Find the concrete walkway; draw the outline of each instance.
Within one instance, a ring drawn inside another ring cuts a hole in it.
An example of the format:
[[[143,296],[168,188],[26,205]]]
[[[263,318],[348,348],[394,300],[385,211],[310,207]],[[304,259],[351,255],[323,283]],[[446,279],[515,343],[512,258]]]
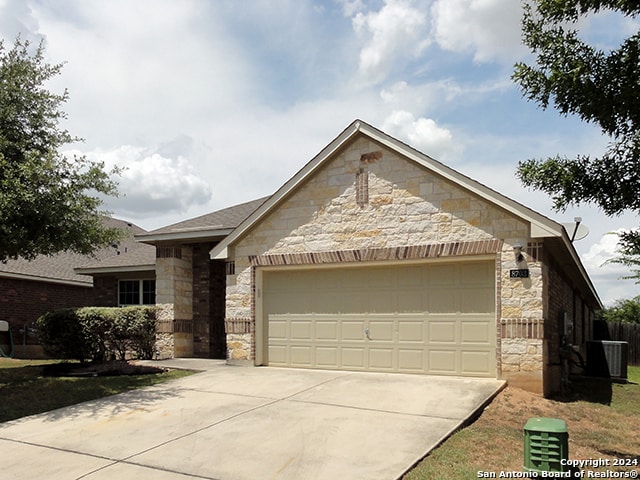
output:
[[[226,366],[223,362],[182,359],[167,364],[206,370],[195,375],[163,384],[14,421],[0,424],[1,478],[63,480],[191,479],[247,480],[264,479],[397,479],[504,387],[504,382],[498,380],[275,368],[265,367],[255,368]]]

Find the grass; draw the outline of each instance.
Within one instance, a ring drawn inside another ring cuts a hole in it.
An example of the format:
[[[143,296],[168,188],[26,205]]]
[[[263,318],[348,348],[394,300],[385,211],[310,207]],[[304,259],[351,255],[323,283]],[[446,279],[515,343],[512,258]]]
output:
[[[155,374],[89,377],[74,378],[42,376],[45,366],[60,362],[53,360],[21,360],[0,358],[0,423],[39,413],[148,386],[189,375],[195,372],[176,370]]]
[[[640,470],[640,367],[629,367],[627,384],[612,383],[603,379],[574,379],[572,386],[572,393],[566,397],[553,400],[513,387],[506,387],[471,425],[458,431],[405,475],[402,480],[452,480],[480,478],[478,471],[495,472],[498,479],[501,471],[523,471],[524,457],[524,437],[523,428],[528,419],[536,417],[560,418],[566,421],[569,435],[569,459],[628,459],[639,466],[585,468],[602,474],[605,470],[621,471]]]

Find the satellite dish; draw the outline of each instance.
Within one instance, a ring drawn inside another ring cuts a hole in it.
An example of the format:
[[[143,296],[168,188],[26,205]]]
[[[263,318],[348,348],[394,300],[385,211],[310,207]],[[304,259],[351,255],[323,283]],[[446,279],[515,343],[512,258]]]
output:
[[[570,222],[568,223],[562,223],[566,230],[572,242],[580,240],[585,238],[589,234],[589,230],[586,226],[581,223],[582,219],[579,217],[574,218],[575,223]]]

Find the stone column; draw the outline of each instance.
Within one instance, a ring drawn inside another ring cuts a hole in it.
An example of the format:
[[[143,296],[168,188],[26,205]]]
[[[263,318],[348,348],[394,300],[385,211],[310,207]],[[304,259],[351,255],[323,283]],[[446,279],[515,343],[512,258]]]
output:
[[[162,351],[160,355],[166,357],[192,357],[194,352],[193,331],[193,292],[192,251],[190,247],[182,245],[158,245],[156,249],[156,304],[159,310],[158,346]],[[172,339],[167,338],[167,333],[172,333]]]

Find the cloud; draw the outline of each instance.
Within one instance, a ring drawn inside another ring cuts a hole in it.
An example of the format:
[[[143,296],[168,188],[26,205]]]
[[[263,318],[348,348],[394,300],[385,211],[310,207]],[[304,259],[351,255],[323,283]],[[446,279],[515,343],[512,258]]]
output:
[[[582,256],[585,267],[595,272],[599,270],[604,274],[611,274],[624,275],[628,271],[624,266],[617,264],[606,264],[606,262],[619,254],[618,249],[619,238],[618,234],[625,230],[619,229],[616,231],[603,235],[599,241],[591,245],[588,251],[583,254]]]
[[[378,12],[358,12],[352,19],[353,28],[357,35],[364,40],[359,57],[359,71],[362,77],[366,79],[365,83],[374,84],[383,80],[390,72],[394,66],[401,66],[417,56],[428,46],[428,26],[425,9],[414,6],[415,2],[407,0],[385,0],[384,6]]]
[[[625,298],[630,298],[637,294],[637,287],[634,280],[624,280],[620,278],[629,275],[629,269],[623,265],[606,262],[618,255],[618,246],[619,238],[618,234],[625,229],[618,229],[602,236],[599,241],[591,245],[589,249],[581,255],[583,263],[593,281],[598,285],[598,290],[602,300],[605,305],[609,306],[618,299]]]
[[[180,156],[170,158],[150,149],[128,145],[124,145],[109,151],[95,150],[86,154],[89,159],[96,161],[104,161],[107,169],[117,166],[124,169],[118,178],[120,198],[107,200],[107,208],[118,211],[119,215],[130,215],[138,218],[143,214],[164,214],[170,212],[185,213],[191,206],[206,204],[212,196],[210,185],[200,177],[187,158]]]
[[[460,149],[453,144],[453,135],[449,130],[438,126],[434,120],[427,118],[415,118],[414,115],[406,111],[394,111],[383,123],[382,129],[392,135],[404,140],[413,147],[430,156],[437,159],[441,159],[456,152]]]
[[[338,3],[342,5],[343,11],[344,16],[349,17],[353,16],[356,13],[364,10],[365,6],[362,0],[337,0]]]
[[[455,52],[473,52],[475,62],[485,62],[496,60],[511,63],[526,51],[521,43],[521,30],[520,21],[522,14],[521,2],[512,0],[437,0],[432,6],[431,11],[435,40],[442,49]]]
[[[47,38],[46,53],[54,63],[67,62],[61,75],[52,81],[53,90],[69,89],[70,98],[65,107],[71,132],[86,139],[90,148],[129,144],[154,144],[180,133],[185,133],[212,117],[212,112],[228,111],[236,107],[238,99],[252,99],[247,89],[251,68],[231,36],[224,31],[223,19],[214,9],[222,6],[195,0],[176,2],[164,0],[141,0],[133,3],[120,0],[107,2],[66,2],[62,9],[57,2],[40,2],[31,4],[39,29]]]

